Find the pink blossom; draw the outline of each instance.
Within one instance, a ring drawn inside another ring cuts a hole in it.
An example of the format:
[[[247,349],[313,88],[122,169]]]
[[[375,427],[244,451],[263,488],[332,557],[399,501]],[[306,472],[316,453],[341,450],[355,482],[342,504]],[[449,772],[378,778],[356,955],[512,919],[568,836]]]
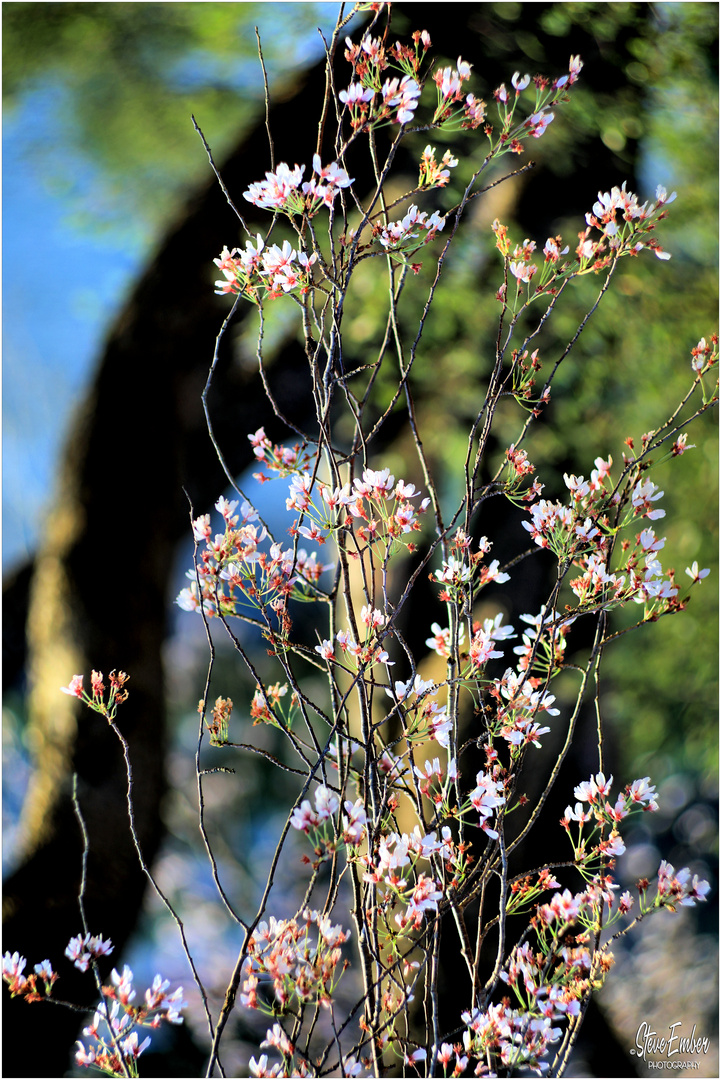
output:
[[[450,99],[456,100],[462,85],[462,80],[458,72],[448,67],[436,71],[433,76],[438,88],[440,96],[443,101],[447,101]]]
[[[466,98],[464,109],[464,115],[466,119],[466,123],[471,127],[477,127],[482,123],[485,118],[486,103],[469,93]]]
[[[584,823],[590,820],[593,816],[591,811],[584,810],[581,803],[577,802],[574,808],[567,806],[564,815],[564,821],[576,821],[580,823]]]
[[[607,840],[602,840],[598,846],[601,853],[608,857],[615,857],[621,855],[627,849],[620,835],[614,829]]]
[[[334,659],[334,650],[333,643],[329,640],[324,640],[321,645],[315,646],[315,651],[319,653],[323,659],[328,660]]]
[[[244,198],[261,208],[272,209],[282,209],[286,204],[290,196],[297,190],[300,185],[305,167],[297,165],[292,169],[285,163],[280,163],[275,172],[266,172],[266,179],[252,184],[243,194]]]
[[[469,654],[471,662],[474,666],[480,667],[486,664],[489,659],[502,657],[504,652],[493,649],[493,640],[484,628],[480,628],[474,635],[469,647]]]
[[[609,796],[613,779],[613,775],[607,780],[604,774],[600,772],[591,777],[589,781],[583,782],[575,787],[574,792],[577,799],[588,802],[592,805],[596,805],[603,797]]]
[[[416,515],[413,507],[410,503],[406,503],[399,507],[394,515],[394,520],[402,530],[403,534],[411,531],[416,521]]]
[[[668,903],[678,903],[682,906],[692,906],[695,902],[704,900],[710,888],[709,882],[699,880],[696,874],[691,880],[691,872],[687,867],[676,872],[673,866],[664,860],[659,867],[658,876],[658,897],[664,899],[668,897]]]
[[[635,901],[630,892],[626,891],[619,898],[619,911],[624,914],[631,910]]]
[[[84,1044],[78,1040],[75,1045],[80,1049],[76,1049],[76,1062],[81,1065],[94,1065],[96,1058],[95,1050],[91,1047],[86,1050]]]
[[[409,500],[415,497],[420,493],[416,491],[414,484],[408,484],[400,478],[393,492],[397,500]]]
[[[652,520],[665,516],[665,510],[659,509],[652,509],[651,504],[661,498],[665,494],[649,478],[644,481],[639,481],[634,488],[632,495],[632,504],[636,514],[641,514]]]
[[[100,956],[107,955],[113,951],[113,946],[111,940],[103,941],[102,935],[92,936],[89,933],[72,938],[65,950],[65,954],[80,971],[87,971],[91,960]]]
[[[446,628],[442,629],[439,624],[434,622],[431,626],[431,630],[434,636],[426,640],[426,646],[431,649],[444,658],[448,658],[450,654],[451,634],[450,628]],[[459,644],[461,644],[464,636],[464,628],[460,626]]]
[[[300,806],[294,809],[290,819],[290,825],[294,828],[307,834],[317,824],[317,820],[310,803],[309,800],[303,800]]]
[[[403,219],[389,224],[381,229],[378,235],[378,239],[383,246],[392,250],[400,247],[409,241],[418,238],[420,234],[412,229],[422,228],[426,230],[426,235],[423,240],[424,244],[434,237],[437,231],[441,230],[445,224],[445,218],[440,216],[437,210],[429,218],[424,210],[419,212],[417,205],[412,205],[407,212]]]
[[[255,1057],[251,1057],[248,1066],[251,1077],[276,1077],[280,1074],[281,1067],[279,1063],[275,1063],[268,1072],[268,1057],[264,1054],[259,1057],[257,1062]]]
[[[564,481],[566,485],[571,492],[574,500],[579,501],[585,498],[590,492],[590,484],[584,480],[584,476],[577,476],[564,473]]]
[[[647,803],[647,810],[654,811],[658,810],[657,795],[655,786],[649,784],[649,776],[640,779],[636,779],[627,787],[626,792],[631,801],[635,803]]]
[[[518,280],[525,283],[529,283],[536,272],[537,268],[535,264],[522,261],[510,261],[509,266],[510,271]]]
[[[294,1051],[293,1045],[280,1024],[276,1023],[272,1028],[267,1030],[266,1035],[266,1039],[260,1043],[261,1048],[269,1047],[273,1047],[279,1050],[283,1055],[291,1055]]]
[[[368,605],[364,605],[361,610],[361,622],[366,626],[370,628],[382,628],[386,622],[386,618],[381,611],[377,609],[373,609]]]
[[[75,696],[82,699],[83,693],[83,675],[74,675],[68,686],[60,688],[62,692],[71,696]]]
[[[340,188],[345,188],[350,186],[353,181],[348,175],[346,171],[336,162],[332,162],[330,165],[323,167],[319,155],[315,154],[313,158],[313,164],[314,172],[323,180],[328,184]]]
[[[568,245],[561,249],[557,241],[553,238],[548,238],[543,250],[546,257],[546,261],[554,263],[557,262],[561,255],[567,254],[569,250]]]
[[[488,774],[482,771],[477,774],[476,781],[476,788],[469,794],[470,802],[479,813],[481,818],[480,824],[492,839],[498,838],[498,833],[486,826],[486,819],[492,816],[495,809],[503,805],[505,800],[502,783],[496,781]]]
[[[364,87],[359,83],[351,83],[347,90],[340,91],[338,95],[340,101],[352,108],[360,104],[369,102],[374,96],[374,90],[370,87]]]
[[[452,1044],[442,1043],[440,1049],[437,1054],[437,1061],[446,1068],[448,1066],[454,1053],[454,1049]]]
[[[453,726],[452,722],[448,717],[444,709],[433,715],[430,723],[428,733],[430,738],[434,739],[441,746],[447,750],[449,747],[449,739]]]
[[[143,1051],[150,1045],[151,1041],[150,1037],[146,1037],[142,1043],[138,1044],[138,1035],[137,1031],[133,1031],[121,1044],[121,1049],[124,1054],[129,1057],[138,1058]]]
[[[554,120],[554,113],[542,110],[539,112],[535,113],[525,122],[525,126],[529,129],[529,133],[535,138],[540,138],[544,133],[548,125]]]
[[[583,63],[579,55],[571,55],[569,63],[569,84],[574,84],[577,80],[583,67]]]
[[[311,526],[299,526],[298,532],[310,541],[316,541],[320,543],[324,543],[326,539],[326,535],[321,531],[314,522]]]
[[[358,494],[364,496],[372,495],[378,498],[389,497],[392,491],[395,479],[388,468],[380,470],[363,469],[362,480],[354,479],[354,485]]]
[[[676,199],[677,195],[675,191],[668,195],[665,188],[661,185],[658,185],[655,192],[657,203],[661,205],[668,205]]]
[[[220,497],[215,504],[215,508],[223,517],[230,526],[237,524],[238,519],[237,517],[233,518],[232,516],[238,505],[237,500],[230,502],[223,497]]]
[[[413,890],[409,908],[413,907],[414,921],[418,922],[418,914],[422,915],[428,911],[438,911],[438,901],[443,898],[443,893],[438,887],[438,883],[432,878],[424,874],[421,874]]]
[[[346,813],[343,817],[343,838],[346,843],[355,845],[360,844],[363,838],[367,821],[366,815],[362,800],[358,798],[355,803],[351,803],[349,800],[344,803]]]
[[[555,893],[550,902],[546,907],[552,912],[554,917],[565,923],[571,923],[575,921],[581,909],[581,896],[572,896],[570,890],[566,889],[561,893],[560,891]]]
[[[391,107],[398,107],[396,122],[403,125],[412,119],[421,93],[421,89],[415,80],[406,74],[402,79],[399,87],[397,79],[387,80],[381,90],[385,104]]]
[[[263,426],[253,434],[247,436],[254,449],[255,457],[263,458],[265,449],[269,449],[273,446],[266,435]]]
[[[27,979],[23,973],[27,962],[26,958],[22,956],[17,952],[11,954],[8,950],[3,956],[3,962],[2,967],[3,979],[8,982],[11,993],[18,993],[23,991],[27,986]]]
[[[110,976],[115,988],[114,994],[117,1000],[123,1005],[129,1004],[134,1000],[136,993],[132,985],[134,976],[132,970],[125,964],[122,974],[118,974],[117,970],[114,968]]]
[[[337,795],[328,788],[324,786],[319,786],[315,793],[315,798],[317,817],[320,822],[326,821],[335,814],[339,806],[339,801]]]
[[[299,576],[305,580],[311,582],[317,582],[322,574],[334,568],[332,563],[324,564],[317,563],[317,557],[315,552],[309,555],[304,549],[300,548],[297,553],[296,562],[296,569]]]
[[[301,511],[307,510],[310,505],[310,493],[314,479],[310,473],[306,472],[299,475],[296,474],[292,476],[290,486],[290,496],[286,501],[286,506],[288,510],[293,509]]]

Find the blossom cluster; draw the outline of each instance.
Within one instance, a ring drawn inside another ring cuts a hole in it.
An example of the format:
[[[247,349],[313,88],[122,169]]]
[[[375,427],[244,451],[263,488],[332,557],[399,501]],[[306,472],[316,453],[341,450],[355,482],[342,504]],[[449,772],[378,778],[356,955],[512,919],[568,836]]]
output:
[[[620,822],[640,808],[653,813],[658,809],[655,787],[649,784],[649,777],[636,780],[619,794],[614,804],[608,800],[613,782],[613,777],[606,778],[605,773],[599,772],[575,787],[574,792],[577,801],[573,807],[567,807],[561,822],[570,839],[572,832],[572,823],[578,823],[577,838],[574,844],[574,853],[589,865],[597,858],[603,860],[614,859],[626,850],[619,832]],[[584,826],[590,822],[593,827],[590,837],[584,833]],[[598,844],[591,848],[590,841],[598,830]],[[611,832],[606,835],[607,828]]]
[[[354,803],[347,799],[344,804],[345,813],[342,817],[342,827],[339,832],[334,829],[334,817],[341,803],[334,791],[322,785],[315,790],[313,807],[307,799],[294,809],[290,819],[291,826],[309,837],[314,846],[315,854],[322,859],[336,851],[339,846],[347,844],[353,846],[360,845],[366,834],[367,817],[362,799],[357,799]]]
[[[299,471],[306,471],[310,463],[310,455],[305,447],[297,444],[291,447],[272,443],[266,434],[263,426],[247,436],[253,450],[253,454],[259,463],[271,473],[275,472],[281,477],[285,477]],[[254,477],[261,482],[265,482],[271,478],[263,473],[255,473]]]
[[[357,45],[347,38],[345,57],[353,65],[355,80],[337,96],[350,112],[351,128],[356,132],[390,122],[404,124],[412,121],[423,88],[422,61],[431,42],[426,30],[413,33],[414,49],[399,42],[387,49],[383,40],[366,34]],[[553,107],[566,99],[567,90],[578,80],[583,65],[579,56],[571,56],[568,72],[552,81],[541,75],[534,76],[535,104],[531,115],[519,122],[514,116],[519,96],[530,84],[532,77],[515,72],[512,82],[515,93],[510,96],[503,83],[493,93],[498,106],[501,130],[494,148],[497,153],[520,152],[522,140],[530,136],[540,138],[554,117]],[[438,95],[430,125],[476,129],[486,120],[485,130],[490,139],[494,128],[486,119],[486,103],[463,88],[471,77],[472,65],[459,56],[455,67],[436,68],[431,75]],[[401,78],[383,78],[382,73],[390,66],[396,66],[404,73]]]
[[[210,737],[211,745],[222,746],[228,742],[229,722],[233,707],[233,701],[229,698],[218,697],[213,707],[210,721],[206,721]],[[205,711],[205,702],[201,699],[198,711],[203,715]]]
[[[354,74],[359,81],[350,83],[347,89],[339,91],[339,101],[349,110],[352,130],[359,130],[367,125],[374,126],[390,122],[405,124],[412,120],[421,94],[421,87],[417,79],[419,69],[418,44],[422,42],[424,54],[430,43],[430,38],[423,32],[415,37],[416,51],[414,57],[408,48],[397,43],[396,47],[387,51],[382,41],[366,34],[357,45],[347,38],[345,57],[353,66]],[[391,77],[381,81],[381,74],[392,62],[404,71],[401,77]]]
[[[315,1075],[303,1056],[296,1053],[296,1049],[288,1036],[278,1022],[267,1030],[266,1037],[260,1044],[262,1048],[274,1048],[282,1055],[283,1062],[270,1065],[267,1054],[262,1054],[257,1061],[253,1055],[249,1062],[249,1076],[254,1077],[268,1077],[275,1078],[294,1077],[311,1077]],[[352,1053],[343,1057],[340,1063],[338,1076],[346,1077],[355,1077],[363,1075],[363,1066]]]
[[[492,543],[483,535],[477,542],[477,551],[471,552],[472,540],[460,527],[452,539],[448,558],[444,559],[441,570],[435,571],[435,578],[442,587],[440,599],[446,602],[459,601],[493,581],[500,584],[510,581],[510,576],[501,570],[498,560],[493,560],[486,566],[484,557],[491,551]]]
[[[61,691],[67,695],[76,697],[85,703],[88,707],[106,717],[110,723],[114,720],[118,706],[127,700],[128,692],[124,687],[129,678],[125,672],[113,670],[110,674],[107,701],[104,696],[106,690],[103,673],[93,670],[91,674],[91,691],[89,695],[85,690],[83,684],[83,675],[74,675],[67,687],[60,687]]]
[[[574,617],[559,619],[546,612],[546,608],[543,604],[538,615],[521,614],[520,619],[527,624],[528,629],[523,631],[521,637],[522,643],[514,648],[513,652],[521,658],[517,661],[518,672],[534,671],[544,674],[557,672],[561,667],[566,652],[568,631],[575,620]]]
[[[374,231],[375,237],[385,249],[391,252],[397,252],[403,250],[414,250],[434,239],[437,234],[445,226],[445,219],[435,210],[429,217],[425,211],[419,211],[417,205],[412,205],[402,219],[383,226],[375,226]],[[419,228],[423,233],[423,238],[417,243],[413,243],[420,237]]]
[[[573,843],[576,862],[584,868],[592,865],[596,859],[613,866],[613,860],[625,852],[625,845],[620,835],[620,823],[630,815],[640,810],[653,813],[658,810],[657,792],[649,777],[636,779],[619,794],[613,804],[609,798],[614,778],[599,772],[575,787],[574,792],[577,801],[573,807],[568,806],[561,820],[561,824],[571,839],[575,822],[577,826],[577,838]],[[638,885],[642,901],[641,910],[643,914],[654,907],[673,907],[677,903],[687,907],[705,899],[710,887],[707,881],[702,881],[686,867],[677,873],[665,861],[659,869],[656,895],[652,904],[646,903],[647,881],[643,879]],[[603,897],[610,909],[613,902],[613,890],[618,887],[606,876]],[[629,911],[633,904],[630,894],[626,892],[620,899],[616,917]],[[594,846],[591,842],[597,833],[598,838]],[[590,835],[586,827],[590,822],[591,828]]]
[[[344,527],[355,527],[354,535],[365,545],[380,543],[390,552],[400,540],[412,549],[412,542],[404,539],[408,534],[421,530],[418,515],[425,512],[430,502],[425,496],[416,510],[411,501],[421,496],[414,485],[400,479],[397,483],[388,468],[377,470],[365,468],[361,477],[335,488],[313,476],[308,470],[298,471],[291,478],[289,496],[286,500],[286,508],[300,513],[310,524],[302,524],[298,518],[291,529],[305,538],[323,544],[330,533]],[[320,505],[314,501],[314,491],[320,493]]]
[[[425,188],[445,187],[448,183],[450,178],[450,169],[458,166],[458,160],[449,149],[445,151],[440,163],[436,161],[436,149],[429,144],[425,148],[421,160],[418,187]]]
[[[455,111],[454,106],[464,102],[463,84],[470,79],[472,65],[458,57],[456,68],[447,67],[443,68],[437,68],[433,73],[433,77],[437,90],[437,103],[433,118],[434,123],[447,121],[452,119]],[[475,99],[471,94],[465,98],[465,106],[462,111],[465,123],[469,126],[474,126],[478,115],[478,110]]]
[[[111,941],[104,941],[102,935],[94,936],[87,933],[71,939],[65,951],[65,956],[72,961],[75,967],[84,972],[88,970],[92,961],[102,956],[110,954],[114,949]]]
[[[529,137],[540,138],[554,118],[553,106],[568,100],[567,91],[578,80],[583,64],[579,56],[571,55],[568,73],[551,80],[542,75],[532,76],[515,72],[511,79],[512,91],[508,91],[504,82],[494,90],[493,95],[497,105],[501,128],[501,133],[495,148],[497,153],[521,153],[523,140]],[[535,91],[535,101],[531,114],[520,121],[515,117],[521,94],[530,86],[532,81]],[[487,123],[485,131],[492,140],[492,126]]]
[[[338,980],[347,966],[345,962],[338,968],[342,955],[342,945],[350,938],[350,931],[345,931],[338,925],[333,925],[329,916],[306,908],[301,919],[276,920],[273,916],[257,925],[248,942],[248,958],[240,1001],[247,1007],[272,1013],[276,1010],[284,1011],[296,1004],[315,1002],[326,1008],[330,1007]],[[275,1002],[268,1004],[258,992],[261,982],[272,985]],[[318,933],[311,936],[311,926]]]
[[[230,293],[239,294],[256,303],[266,296],[271,299],[299,290],[301,294],[307,292],[312,280],[312,268],[317,259],[315,252],[310,255],[303,251],[297,252],[286,239],[281,246],[274,244],[267,247],[258,233],[255,246],[248,240],[244,249],[224,247],[219,258],[212,260],[223,275],[223,279],[216,281],[216,294]]]
[[[432,739],[445,749],[449,749],[449,741],[452,724],[446,709],[437,702],[436,693],[440,688],[434,684],[432,680],[424,680],[417,674],[413,680],[403,681],[395,681],[393,689],[386,687],[386,694],[393,700],[399,702],[397,707],[403,722],[404,736],[408,743],[412,744]],[[448,765],[449,775],[453,775],[453,762]]]
[[[53,969],[49,960],[45,960],[34,966],[33,973],[26,976],[24,972],[28,961],[17,952],[11,954],[8,950],[3,956],[2,974],[3,979],[7,984],[12,997],[22,997],[29,1002],[35,1002],[51,995],[53,986],[59,976]],[[44,992],[40,993],[38,982],[43,982]]]
[[[699,377],[712,368],[718,360],[718,334],[710,335],[709,342],[703,336],[691,351],[692,357],[691,365],[693,370]]]
[[[179,1012],[188,1004],[183,999],[183,990],[181,986],[171,994],[167,993],[171,983],[160,975],[156,975],[151,986],[145,992],[142,1002],[135,1004],[136,992],[133,986],[134,974],[126,964],[122,972],[112,971],[110,985],[103,987],[104,1000],[99,1003],[92,1022],[81,1031],[87,1039],[94,1040],[86,1045],[81,1041],[77,1042],[76,1060],[79,1065],[91,1066],[110,1075],[126,1075],[137,1076],[137,1059],[152,1042],[148,1035],[140,1043],[137,1027],[158,1028],[162,1022],[179,1025],[184,1022]]]
[[[256,525],[258,514],[247,500],[243,500],[239,515],[234,514],[239,504],[221,497],[214,506],[224,516],[225,532],[213,535],[208,513],[192,521],[196,542],[206,542],[195,567],[186,573],[193,583],[181,591],[176,601],[183,610],[204,612],[207,617],[238,614],[241,598],[262,611],[274,612],[283,625],[288,627],[286,610],[288,599],[309,584],[315,584],[323,572],[332,567],[318,564],[315,553],[308,554],[304,549],[284,549],[280,543],[271,543],[268,551],[259,547],[268,537],[265,527]]]
[[[527,939],[512,948],[499,977],[517,999],[517,1007],[513,1008],[508,997],[496,1004],[465,1011],[461,1017],[464,1027],[460,1044],[443,1043],[438,1052],[438,1059],[445,1069],[454,1057],[456,1064],[453,1075],[461,1075],[473,1061],[507,1068],[524,1066],[541,1073],[547,1068],[544,1059],[549,1049],[563,1034],[562,1024],[580,1013],[581,1004],[588,992],[592,955],[588,946],[563,934],[580,916],[582,911],[594,908],[597,894],[591,889],[573,898],[568,889],[561,893],[555,880],[546,872],[540,888],[557,887],[550,904],[539,906],[539,914],[534,920],[538,941],[535,950]]]
[[[573,258],[562,262],[562,257],[569,254],[569,244],[564,245],[561,236],[547,238],[542,251],[543,261],[539,263],[535,258],[537,247],[536,242],[527,238],[520,244],[510,245],[507,227],[496,219],[492,224],[497,246],[518,286],[529,286],[529,297],[536,297],[544,293],[554,295],[565,280],[592,272],[597,273],[609,267],[614,260],[626,256],[637,256],[644,250],[652,251],[660,260],[670,259],[653,234],[657,224],[667,216],[666,206],[676,198],[676,193],[668,194],[662,185],[657,186],[654,201],[641,204],[636,194],[626,191],[625,181],[622,186],[612,188],[611,192],[599,192],[597,201],[586,215],[586,228],[579,233]],[[506,293],[502,289],[498,298],[505,301]],[[531,283],[535,289],[530,292]]]
[[[391,833],[381,837],[379,848],[375,858],[370,853],[361,859],[367,867],[363,880],[380,887],[382,908],[399,900],[402,908],[393,915],[400,932],[405,933],[420,929],[427,914],[436,912],[444,894],[439,882],[432,876],[422,872],[413,872],[417,861],[437,853],[442,857],[451,858],[450,829],[447,840],[438,841],[435,831],[425,836],[417,825],[412,834]]]
[[[286,707],[283,707],[283,700],[288,694],[289,686],[279,682],[265,687],[259,684],[256,688],[251,702],[250,713],[254,726],[261,723],[266,723],[278,727],[291,727],[298,704],[298,698],[296,692],[292,693]]]
[[[636,535],[633,544],[624,543],[624,560],[618,571],[610,572],[609,561],[618,531],[642,519],[655,522],[665,516],[665,510],[656,505],[664,493],[650,478],[632,478],[623,491],[613,486],[610,476],[613,459],[598,458],[588,480],[581,475],[564,474],[564,481],[571,495],[568,503],[537,498],[528,505],[529,520],[521,523],[538,546],[549,549],[561,560],[569,560],[582,572],[570,581],[570,587],[581,606],[612,605],[631,601],[645,606],[645,617],[649,618],[661,611],[674,609],[679,591],[673,572],[665,573],[658,557],[666,538],[659,538],[652,527],[643,528]],[[695,581],[706,575],[696,567],[685,571]],[[533,491],[540,494],[540,486],[535,484]],[[677,453],[686,449],[684,441]],[[616,514],[612,523],[610,515],[613,510]]]
[[[274,172],[266,172],[266,180],[253,183],[243,194],[244,198],[260,208],[283,212],[292,216],[300,213],[312,218],[322,207],[331,208],[341,190],[350,186],[353,181],[336,161],[324,167],[317,152],[313,157],[313,169],[310,181],[303,181],[305,165],[295,165],[292,169],[285,163],[280,163]]]
[[[480,829],[490,843],[499,838],[513,762],[550,730],[538,717],[559,715],[547,682],[563,666],[567,634],[575,618],[545,610],[523,616],[522,643],[514,647],[518,664],[492,680],[484,676],[487,663],[504,655],[499,645],[517,635],[501,614],[474,623],[467,649],[463,622],[443,628],[434,622],[427,646],[447,660],[460,659],[463,684],[486,693],[484,729],[487,764],[460,805],[453,807],[458,775],[453,721],[437,697],[442,686],[418,676],[384,686],[409,748],[433,738],[449,755],[407,765],[387,748],[377,757],[379,772],[386,776],[388,807],[394,810],[412,782],[435,809],[437,829],[419,823],[411,832],[381,831],[372,850],[363,850],[369,824],[363,798],[346,799],[324,784],[294,808],[289,825],[307,836],[314,849],[314,867],[346,847],[346,860],[361,865],[364,882],[376,888],[378,906],[395,939],[422,932],[428,920],[438,917],[449,882],[461,883],[474,861],[444,821],[450,816]],[[496,1061],[537,1067],[569,1017],[575,1016],[589,990],[591,964],[606,962],[580,939],[566,942],[561,931],[577,922],[587,927],[614,903],[614,884],[608,869],[624,850],[619,823],[636,808],[656,809],[655,792],[646,778],[634,782],[612,804],[607,798],[611,783],[600,773],[575,789],[577,804],[568,808],[562,823],[570,836],[576,823],[575,862],[588,884],[578,896],[559,889],[552,876],[510,894],[509,911],[525,904],[542,888],[557,887],[549,902],[538,905],[535,923],[545,961],[512,951],[502,978],[527,988],[524,1007],[494,1006],[467,1014],[463,1043],[454,1050],[457,1065],[492,1051]],[[333,532],[362,523],[354,534],[367,542],[374,561],[386,560],[371,541],[415,525],[414,516],[401,523],[398,509],[419,493],[385,469],[369,470],[341,487],[332,488],[298,465],[301,450],[274,447],[261,431],[252,437],[258,458],[290,482],[286,508],[299,514],[291,531],[323,544]],[[537,543],[575,561],[585,574],[606,572],[601,566],[613,532],[605,516],[615,507],[624,510],[626,525],[640,519],[658,520],[664,514],[657,504],[663,493],[641,474],[629,484],[626,503],[611,482],[612,459],[596,459],[590,478],[565,474],[570,502],[551,504],[537,497],[540,491],[535,483],[526,527]],[[320,924],[317,940],[307,938],[316,913],[304,913],[305,926],[294,920],[259,925],[251,945],[242,998],[248,1007],[288,1009],[294,1001],[329,1006],[341,951],[334,926],[332,949]],[[440,568],[432,576],[441,589],[441,599],[465,607],[484,583],[507,580],[497,561],[488,562],[491,545],[484,536],[475,544],[458,528]],[[314,648],[324,661],[335,664],[348,659],[363,678],[374,664],[392,665],[380,642],[390,626],[387,612],[366,603],[355,617],[360,636],[343,629]],[[627,551],[623,600],[649,593],[660,574],[655,555],[664,544],[646,527]],[[661,873],[655,907],[703,899],[708,886],[684,871]],[[276,709],[287,685],[258,689],[251,712],[254,718],[277,723]],[[280,1049],[288,1069],[293,1050],[281,1028],[265,1044]],[[291,1075],[264,1057],[254,1064],[258,1075]],[[514,448],[508,462],[526,477],[534,468]],[[234,531],[236,505],[221,501],[217,507]],[[395,988],[385,1004],[392,1011],[402,1006],[405,992]],[[209,518],[195,522],[196,538],[210,540]],[[275,1005],[271,1007],[259,990],[263,981],[272,983]],[[632,901],[626,892],[618,901],[615,918],[629,911]],[[578,578],[570,586],[579,598],[588,596]],[[253,508],[243,505],[243,527],[250,523]],[[699,581],[705,572],[689,570]],[[371,748],[355,746],[367,757]]]
[[[526,649],[518,664],[519,672],[508,667],[500,679],[495,679],[489,692],[496,705],[495,715],[489,722],[489,732],[492,736],[502,738],[509,747],[512,759],[518,757],[522,749],[529,744],[540,747],[540,737],[551,730],[547,727],[541,727],[537,720],[538,714],[542,712],[549,716],[559,715],[559,710],[552,707],[556,697],[546,691],[547,678],[535,677],[526,678],[523,671]]]
[[[600,986],[614,959],[607,947],[595,952],[594,937],[602,925],[609,926],[631,910],[634,900],[627,891],[615,901],[617,887],[608,871],[625,848],[618,832],[620,822],[636,809],[657,810],[656,793],[648,777],[631,782],[612,805],[608,800],[613,779],[599,773],[574,788],[579,801],[573,811],[569,806],[561,823],[569,831],[570,822],[596,821],[596,825],[612,826],[612,833],[593,848],[579,840],[574,849],[575,863],[588,880],[585,889],[575,895],[544,870],[536,886],[520,881],[514,902],[508,906],[515,908],[541,889],[555,889],[549,901],[537,904],[531,925],[537,939],[534,947],[527,938],[512,947],[499,977],[516,998],[517,1008],[506,997],[500,1003],[462,1013],[464,1029],[461,1045],[442,1044],[437,1058],[445,1068],[455,1055],[459,1072],[466,1069],[471,1059],[506,1067],[527,1067],[542,1073],[547,1066],[543,1061],[550,1047],[562,1037],[565,1023],[579,1015],[590,990]],[[654,907],[689,905],[704,899],[710,886],[686,869],[677,872],[663,861],[659,871],[655,900],[644,904],[648,881],[638,883],[643,913]],[[595,874],[587,871],[598,857],[601,861]],[[611,917],[603,916],[614,907]]]
[[[138,1076],[137,1060],[150,1044],[150,1036],[139,1042],[138,1028],[157,1029],[163,1022],[179,1025],[184,1021],[180,1013],[186,1005],[181,987],[168,994],[170,982],[158,974],[139,1002],[133,984],[133,972],[126,964],[121,974],[113,968],[110,984],[102,988],[103,998],[96,1008],[92,1022],[83,1028],[82,1035],[91,1042],[78,1041],[75,1057],[78,1065],[90,1066],[110,1076]],[[13,996],[23,996],[29,1003],[52,997],[53,986],[59,977],[48,959],[36,965],[32,975],[25,977],[26,958],[7,952],[3,958],[3,978]],[[83,972],[101,956],[109,955],[113,950],[112,942],[87,933],[71,939],[64,953]],[[38,981],[44,982],[44,994],[39,992]]]

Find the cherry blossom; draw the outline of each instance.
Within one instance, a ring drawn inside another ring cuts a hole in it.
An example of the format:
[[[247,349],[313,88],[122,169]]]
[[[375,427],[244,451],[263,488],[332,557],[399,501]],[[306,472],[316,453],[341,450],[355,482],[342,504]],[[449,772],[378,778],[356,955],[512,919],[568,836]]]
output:
[[[83,698],[83,675],[74,675],[67,687],[61,687],[62,692],[75,697]]]
[[[396,251],[406,247],[413,246],[412,241],[419,238],[419,232],[413,230],[424,229],[425,234],[421,242],[425,244],[434,238],[438,231],[442,230],[445,224],[445,219],[435,210],[430,216],[424,211],[419,211],[417,205],[412,205],[402,219],[388,224],[378,230],[378,238],[383,247],[392,251]]]
[[[101,956],[108,955],[114,950],[111,940],[104,941],[102,935],[92,936],[88,933],[80,935],[71,939],[64,953],[80,971],[87,971],[92,960]]]
[[[488,827],[487,820],[492,817],[496,809],[504,805],[503,785],[495,780],[488,774],[481,771],[476,775],[476,786],[470,794],[469,798],[472,805],[478,812],[480,816],[479,824],[492,839],[498,839],[498,832]]]

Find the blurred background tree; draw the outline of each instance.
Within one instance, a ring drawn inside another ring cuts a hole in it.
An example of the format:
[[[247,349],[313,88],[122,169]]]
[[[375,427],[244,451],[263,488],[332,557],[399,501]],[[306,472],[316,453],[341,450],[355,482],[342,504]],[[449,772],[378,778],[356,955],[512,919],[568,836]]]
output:
[[[188,117],[194,112],[220,163],[262,116],[262,83],[253,28],[258,23],[274,100],[292,93],[299,72],[323,52],[317,25],[330,37],[336,4],[190,4],[12,3],[3,5],[5,125],[5,495],[25,504],[6,513],[5,547],[13,560],[42,532],[42,507],[72,400],[81,393],[122,296],[209,168]],[[448,477],[464,450],[470,386],[481,385],[493,332],[494,305],[477,303],[478,294],[492,296],[498,273],[489,221],[501,215],[517,239],[562,234],[571,244],[598,192],[627,179],[630,188],[649,198],[657,182],[680,192],[660,239],[673,258],[670,263],[641,262],[622,268],[600,316],[587,327],[554,395],[553,411],[528,448],[532,460],[587,473],[597,452],[620,458],[626,436],[639,437],[667,413],[688,384],[690,349],[717,319],[717,4],[486,3],[443,5],[447,33],[438,60],[470,59],[484,99],[515,70],[561,72],[570,53],[581,53],[586,67],[570,103],[533,150],[536,169],[522,184],[501,186],[499,200],[482,201],[450,265],[426,337],[426,363],[419,367],[419,401],[429,449]],[[650,773],[666,799],[653,830],[640,830],[628,858],[632,878],[648,872],[659,855],[713,878],[716,864],[717,630],[714,589],[707,584],[681,617],[666,620],[607,651],[603,707],[617,734],[623,778]],[[709,415],[692,435],[697,448],[664,467],[666,558],[677,565],[716,566],[717,486],[715,422]],[[385,303],[377,275],[359,275],[359,301],[346,312],[353,350],[376,338]],[[541,353],[551,360],[573,330],[595,287],[582,282],[562,311]],[[11,763],[23,763],[23,697],[17,691],[6,700],[6,741]],[[426,6],[394,4],[393,27],[397,37],[427,24]],[[236,240],[231,213],[226,234],[208,237],[211,253]],[[188,677],[186,700],[173,703],[186,717],[198,690]],[[464,162],[442,198],[446,208],[461,185]],[[253,178],[260,178],[269,161],[259,158],[247,164]],[[516,427],[510,415],[497,434],[512,439]],[[186,637],[175,641],[173,656],[189,656]],[[20,793],[9,784],[10,826]],[[284,132],[274,132],[278,157],[283,160]],[[33,458],[32,447],[42,441],[43,458]],[[294,331],[278,326],[278,343]],[[49,215],[39,233],[38,209]],[[427,139],[417,135],[416,159]],[[22,778],[27,768],[5,770]]]

